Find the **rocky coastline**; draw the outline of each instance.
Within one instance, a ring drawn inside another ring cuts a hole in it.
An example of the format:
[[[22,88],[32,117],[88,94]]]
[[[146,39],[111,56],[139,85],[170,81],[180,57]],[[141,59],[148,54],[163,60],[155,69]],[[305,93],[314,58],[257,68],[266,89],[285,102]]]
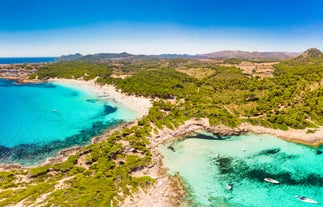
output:
[[[249,133],[260,134],[269,134],[285,140],[310,146],[317,147],[321,144],[323,144],[323,127],[319,128],[315,133],[307,134],[307,130],[295,130],[291,129],[284,131],[257,126],[253,126],[247,123],[243,123],[238,127],[232,128],[222,125],[214,126],[210,126],[209,122],[207,118],[198,119],[193,119],[189,120],[174,130],[166,128],[159,130],[158,134],[154,134],[148,138],[150,142],[150,146],[153,156],[153,164],[150,166],[137,173],[137,175],[145,175],[150,176],[156,179],[156,183],[147,190],[139,192],[125,200],[123,207],[133,207],[137,206],[150,207],[154,206],[161,207],[170,207],[187,206],[188,200],[186,200],[187,195],[185,191],[184,184],[178,176],[172,176],[167,174],[167,170],[163,165],[162,160],[162,156],[158,150],[158,147],[163,144],[169,143],[176,140],[182,139],[186,136],[199,131],[206,131],[219,136],[231,136]]]
[[[126,199],[122,206],[125,207],[132,207],[139,206],[146,207],[150,206],[159,207],[186,206],[187,202],[186,197],[187,195],[185,191],[184,184],[178,176],[171,176],[167,174],[167,170],[163,165],[162,160],[162,156],[158,150],[160,145],[183,138],[187,135],[203,130],[219,136],[227,136],[238,135],[247,133],[264,134],[268,134],[273,135],[288,141],[308,145],[313,147],[317,147],[323,143],[323,127],[316,129],[314,133],[307,133],[308,129],[300,130],[290,129],[286,131],[267,128],[259,126],[254,126],[247,123],[243,123],[239,127],[231,128],[223,125],[211,126],[207,118],[193,119],[187,121],[176,129],[172,130],[165,127],[156,134],[152,132],[148,138],[150,142],[149,147],[152,153],[152,157],[153,163],[149,166],[140,171],[135,172],[132,176],[149,176],[157,180],[152,186],[147,189],[143,189]],[[141,102],[142,98],[136,102],[133,96],[127,99],[128,96],[117,91],[112,87],[108,86],[101,88],[94,84],[94,82],[87,82],[80,80],[63,80],[65,84],[73,83],[80,87],[84,87],[96,94],[107,94],[111,91],[119,96],[110,95],[116,97],[116,101],[123,100],[125,104],[136,105],[132,107],[142,107],[142,103],[151,103],[149,102]],[[82,147],[72,147],[60,151],[57,157],[47,159],[42,165],[51,164],[62,162],[71,155],[79,152]],[[125,123],[108,130],[103,134],[91,139],[92,144],[102,141],[113,132],[122,128],[136,125],[137,121],[130,123]],[[29,168],[14,164],[0,164],[0,170],[4,171],[13,170],[25,170]],[[150,105],[146,104],[140,111],[142,116],[148,113]],[[58,82],[62,80],[56,80]]]

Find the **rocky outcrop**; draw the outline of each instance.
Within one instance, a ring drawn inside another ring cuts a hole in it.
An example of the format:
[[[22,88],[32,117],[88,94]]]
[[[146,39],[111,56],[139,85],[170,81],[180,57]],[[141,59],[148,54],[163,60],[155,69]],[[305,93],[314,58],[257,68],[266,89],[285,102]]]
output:
[[[285,131],[283,130],[261,127],[263,126],[254,126],[248,123],[243,123],[238,127],[233,128],[222,125],[214,126],[210,126],[209,122],[207,118],[204,118],[199,120],[193,119],[187,121],[182,125],[175,130],[171,130],[167,128],[159,131],[158,135],[155,135],[150,138],[152,148],[167,141],[175,140],[195,132],[199,130],[203,130],[220,136],[227,136],[238,135],[247,133],[262,134],[270,134],[289,141],[299,143],[316,147],[323,143],[323,127],[315,129],[315,133],[307,133],[308,129],[290,129]]]
[[[311,134],[306,133],[308,130],[294,130],[292,129],[285,131],[267,128],[259,126],[254,126],[247,123],[243,123],[238,127],[232,128],[222,125],[214,126],[210,126],[209,122],[207,118],[200,119],[192,119],[185,122],[184,124],[173,130],[166,128],[158,131],[158,133],[149,137],[151,151],[153,158],[152,157],[153,162],[151,166],[147,167],[141,171],[135,173],[140,173],[140,177],[146,175],[156,179],[156,183],[145,191],[142,190],[131,197],[127,198],[122,207],[133,207],[137,206],[148,207],[171,207],[186,206],[185,198],[186,194],[179,178],[168,175],[162,164],[162,156],[158,150],[158,146],[167,142],[180,139],[197,131],[201,130],[209,132],[220,137],[223,136],[227,136],[244,134],[249,132],[257,134],[271,134],[290,141],[315,146],[323,143],[323,127],[319,128],[315,133]]]
[[[158,135],[155,135],[151,136],[149,140],[150,140],[152,148],[161,144],[162,144],[167,141],[179,139],[180,138],[200,130],[206,131],[215,134],[213,135],[226,136],[238,135],[243,134],[249,132],[249,129],[242,127],[232,128],[222,125],[214,126],[210,126],[209,122],[207,118],[203,118],[198,120],[196,119],[192,119],[187,121],[182,125],[176,129],[175,130],[171,130],[167,128],[163,128],[165,129],[159,131]]]
[[[303,58],[320,58],[322,57],[322,53],[319,49],[315,48],[311,48],[307,50],[301,55]]]
[[[298,62],[302,62],[306,63],[307,62],[311,62],[311,60],[322,60],[323,58],[323,54],[319,49],[313,48],[309,48],[311,49],[306,50],[304,53],[293,59],[293,61]]]

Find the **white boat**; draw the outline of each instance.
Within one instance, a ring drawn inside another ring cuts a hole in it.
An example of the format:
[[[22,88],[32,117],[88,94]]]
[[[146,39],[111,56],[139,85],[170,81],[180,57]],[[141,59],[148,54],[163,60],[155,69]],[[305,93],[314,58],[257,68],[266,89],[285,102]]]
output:
[[[219,158],[220,156],[220,154],[218,153],[212,153],[208,156],[211,158]]]
[[[315,204],[319,204],[320,203],[312,199],[308,198],[304,196],[295,196],[295,197],[304,202]]]
[[[228,183],[226,187],[228,190],[232,190],[233,188],[233,184],[232,183]]]
[[[279,184],[280,182],[277,180],[270,178],[264,178],[264,181],[275,184]]]
[[[221,155],[218,153],[213,153],[214,157],[217,158]]]

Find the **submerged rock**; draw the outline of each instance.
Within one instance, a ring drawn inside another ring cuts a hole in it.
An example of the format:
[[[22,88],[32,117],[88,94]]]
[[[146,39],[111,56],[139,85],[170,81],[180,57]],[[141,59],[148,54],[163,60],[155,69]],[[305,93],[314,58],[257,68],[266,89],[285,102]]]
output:
[[[226,157],[220,157],[216,159],[216,164],[219,168],[221,174],[225,174],[233,172],[233,167],[231,163],[232,163],[232,158]]]
[[[273,148],[271,149],[267,149],[262,151],[257,155],[273,155],[278,153],[282,150],[279,148]]]
[[[211,197],[208,199],[210,203],[210,206],[226,207],[230,207],[233,205],[229,203],[225,197],[216,196],[218,197],[211,196],[213,197]]]
[[[172,145],[168,145],[170,146],[166,147],[174,152],[176,152],[174,147]]]

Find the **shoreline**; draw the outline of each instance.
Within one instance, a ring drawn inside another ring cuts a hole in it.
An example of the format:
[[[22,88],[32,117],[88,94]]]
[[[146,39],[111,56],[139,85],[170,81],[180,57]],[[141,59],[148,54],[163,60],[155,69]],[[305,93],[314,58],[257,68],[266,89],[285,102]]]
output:
[[[262,134],[269,134],[291,142],[307,145],[313,147],[317,147],[323,143],[323,127],[315,129],[315,133],[306,133],[308,129],[300,130],[290,129],[286,131],[258,126],[254,126],[247,123],[242,123],[239,127],[233,128],[220,125],[211,127],[207,118],[201,119],[190,119],[177,128],[173,130],[167,128],[159,129],[157,134],[152,133],[148,138],[150,143],[148,147],[151,150],[153,163],[142,170],[135,172],[132,176],[149,176],[157,180],[156,182],[148,188],[143,190],[142,189],[127,198],[122,205],[124,207],[147,206],[165,207],[172,206],[184,206],[187,202],[187,193],[185,190],[184,184],[178,176],[173,176],[168,174],[166,169],[162,162],[162,156],[159,151],[159,146],[172,141],[183,139],[185,136],[200,130],[204,130],[220,136],[231,135],[238,135],[247,133]],[[128,126],[136,125],[138,120],[143,116],[148,114],[151,104],[149,99],[143,97],[129,96],[118,91],[113,86],[107,85],[102,86],[95,84],[94,80],[90,81],[63,79],[50,79],[48,82],[62,85],[86,91],[97,96],[104,96],[103,98],[109,99],[127,106],[136,110],[139,115],[135,122],[128,122],[106,130],[103,134],[90,139],[91,143],[96,143],[101,141],[112,132]],[[15,164],[0,164],[0,170],[27,169],[34,167],[57,163],[65,160],[71,155],[79,151],[83,146],[62,149],[57,156],[48,158],[41,164],[33,166],[23,166]]]
[[[22,82],[16,79],[2,78],[8,80],[16,80],[18,84],[20,83],[29,84],[38,83],[42,83],[46,82],[55,84],[80,90],[100,98],[101,100],[105,100],[114,102],[125,106],[133,110],[136,114],[136,119],[132,121],[119,124],[114,127],[106,129],[103,134],[95,136],[90,138],[89,143],[96,143],[104,140],[107,135],[116,130],[119,130],[130,125],[136,124],[137,121],[149,113],[149,109],[152,105],[150,99],[143,97],[139,97],[125,94],[116,90],[114,86],[109,85],[105,85],[101,86],[95,83],[95,80],[85,81],[86,80],[66,79],[51,79],[44,81],[25,80]],[[15,169],[29,169],[35,167],[43,166],[49,164],[55,164],[60,162],[64,162],[69,156],[74,154],[87,144],[83,146],[74,146],[67,148],[62,149],[57,152],[56,156],[46,158],[43,162],[35,165],[25,166],[18,163],[9,163],[11,164],[0,163],[0,171],[10,170]]]
[[[221,136],[238,135],[249,133],[260,134],[269,134],[281,139],[295,143],[304,144],[313,147],[317,147],[321,144],[323,144],[323,136],[320,135],[323,133],[323,127],[321,127],[314,133],[310,134],[306,134],[306,129],[302,130],[296,130],[292,129],[285,131],[273,129],[257,126],[253,126],[247,123],[242,124],[236,128],[231,128],[223,125],[215,126],[210,126],[209,122],[207,118],[203,118],[199,120],[191,119],[185,122],[175,130],[171,130],[167,128],[158,131],[158,134],[151,133],[152,135],[148,137],[150,144],[149,146],[151,150],[153,159],[154,160],[152,165],[142,170],[139,174],[142,176],[146,175],[157,179],[156,183],[148,188],[147,193],[140,191],[129,197],[125,201],[121,207],[150,206],[145,204],[155,204],[151,206],[164,207],[172,207],[185,206],[189,201],[187,198],[187,193],[185,190],[185,184],[179,176],[173,176],[167,173],[167,168],[163,165],[162,160],[163,156],[159,152],[158,147],[177,140],[184,139],[185,136],[196,132],[202,130]],[[169,186],[169,188],[165,190],[165,186]],[[160,205],[160,201],[164,201],[164,203]],[[168,198],[164,197],[168,195]]]
[[[101,98],[103,100],[110,100],[117,103],[124,105],[132,109],[137,112],[137,119],[139,119],[145,115],[148,115],[149,109],[152,105],[151,103],[151,99],[142,96],[140,97],[132,95],[128,95],[121,92],[117,90],[114,86],[110,85],[99,85],[95,83],[95,80],[89,80],[89,81],[73,79],[48,79],[47,82],[56,84],[72,88],[78,89],[84,91]]]
[[[124,207],[146,206],[167,207],[172,207],[185,206],[189,202],[187,193],[185,190],[185,185],[179,176],[172,176],[167,173],[167,168],[163,165],[162,160],[163,157],[160,153],[158,147],[161,145],[174,141],[182,139],[186,136],[197,131],[204,130],[221,136],[238,135],[247,133],[262,134],[270,134],[282,139],[296,143],[305,144],[316,148],[323,140],[320,135],[323,133],[323,127],[319,128],[316,133],[308,134],[309,140],[305,140],[303,136],[306,132],[306,130],[291,130],[285,131],[256,126],[245,123],[236,128],[231,128],[223,125],[215,126],[210,126],[209,122],[207,118],[203,118],[198,120],[194,119],[190,119],[176,129],[172,130],[165,128],[159,130],[157,135],[152,132],[148,138],[150,143],[149,147],[152,153],[152,157],[153,163],[141,170],[134,173],[133,176],[149,176],[157,180],[155,183],[146,189],[141,189],[125,199],[121,206]],[[76,147],[74,148],[63,149],[58,156],[47,160],[48,162],[39,165],[51,164],[64,161],[67,157],[81,149],[83,147]],[[104,134],[91,138],[91,143],[96,143],[102,141],[107,136],[114,131],[128,126],[137,125],[136,121],[131,123],[125,123],[113,128],[107,130]],[[27,169],[30,167],[25,167],[13,164],[9,165],[2,166],[0,168],[8,170],[17,169]]]
[[[167,142],[179,139],[179,138],[197,131],[202,130],[212,133],[216,135],[225,136],[239,135],[248,133],[259,134],[267,134],[275,136],[279,138],[290,142],[302,144],[316,148],[323,144],[323,127],[317,128],[314,133],[306,133],[308,129],[290,129],[285,131],[277,129],[266,128],[261,126],[254,126],[248,123],[243,123],[239,126],[235,128],[228,127],[223,125],[211,126],[207,118],[201,118],[200,120],[192,119],[187,121],[176,129],[172,130],[165,128],[163,130],[159,130],[159,132],[157,135],[153,135],[149,140],[153,143],[153,147],[155,147],[166,142]]]

